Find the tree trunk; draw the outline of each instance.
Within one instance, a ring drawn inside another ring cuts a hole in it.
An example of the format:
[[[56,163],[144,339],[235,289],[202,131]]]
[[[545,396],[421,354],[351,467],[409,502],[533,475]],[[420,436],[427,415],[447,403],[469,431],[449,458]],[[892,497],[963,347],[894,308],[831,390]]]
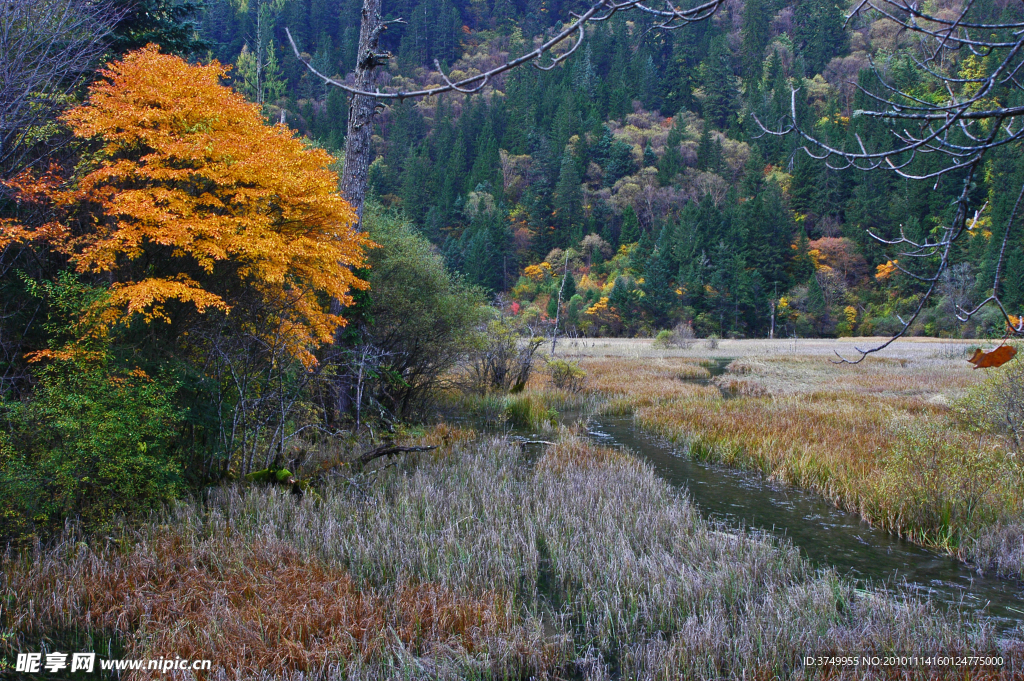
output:
[[[361,229],[364,203],[368,184],[368,171],[373,155],[372,143],[373,119],[376,112],[377,102],[374,97],[351,95],[349,105],[344,164],[340,186],[341,193],[357,212],[357,229]],[[386,63],[391,55],[379,51],[379,36],[387,26],[381,15],[381,0],[363,0],[360,34],[355,75],[355,87],[366,92],[374,89],[377,67]],[[354,387],[360,385],[352,374],[342,370],[330,383],[329,393],[334,419],[340,419],[353,408],[353,397],[360,401],[361,396],[353,395]],[[331,300],[330,311],[334,314],[340,314],[343,308],[338,300]],[[336,347],[340,345],[340,340],[336,339]],[[357,413],[357,426],[361,415]],[[342,331],[339,327],[339,339]]]
[[[372,125],[377,103],[374,97],[353,95],[350,100],[344,166],[340,189],[343,195],[355,209],[361,223],[363,208],[368,180],[368,171],[372,158]],[[373,90],[376,67],[385,64],[390,55],[379,51],[379,38],[386,25],[381,16],[381,0],[364,0],[361,16],[361,25],[354,85],[362,91]]]

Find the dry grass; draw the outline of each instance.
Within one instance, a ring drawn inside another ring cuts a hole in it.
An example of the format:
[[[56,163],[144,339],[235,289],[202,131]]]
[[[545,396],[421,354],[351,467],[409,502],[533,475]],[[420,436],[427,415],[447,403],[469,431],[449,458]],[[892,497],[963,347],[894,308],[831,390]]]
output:
[[[758,535],[731,533],[700,518],[688,501],[639,461],[564,432],[536,464],[507,439],[464,441],[322,490],[322,501],[313,503],[258,487],[219,489],[201,502],[180,504],[148,525],[103,545],[68,540],[49,549],[7,558],[3,564],[1,646],[37,651],[72,628],[119,639],[127,647],[123,657],[189,656],[210,658],[222,667],[211,678],[406,679],[467,678],[708,679],[752,677],[829,677],[829,673],[800,667],[801,655],[843,651],[966,650],[982,652],[1000,649],[987,626],[912,600],[857,590],[831,572],[815,572],[792,548]]]
[[[853,342],[799,341],[799,349],[813,354],[786,355],[794,341],[724,341],[714,354],[733,353],[727,372],[713,381],[719,388],[680,381],[676,365],[701,361],[697,350],[659,352],[640,341],[606,341],[586,348],[580,362],[590,376],[589,387],[607,396],[611,411],[632,412],[640,425],[682,445],[692,456],[755,470],[775,480],[813,490],[882,527],[917,542],[1020,575],[1022,564],[1007,570],[1013,551],[1003,551],[997,567],[979,545],[996,545],[984,538],[992,527],[1020,526],[1024,497],[1023,473],[1002,439],[964,428],[949,406],[984,378],[959,358],[969,343],[913,342],[895,346],[888,357],[872,357],[857,366],[834,364],[835,351],[846,353]]]
[[[115,548],[92,553],[87,547],[61,546],[44,561],[45,569],[29,569],[17,586],[23,594],[51,594],[37,602],[14,623],[14,630],[36,631],[93,630],[118,633],[139,656],[231,660],[236,670],[247,675],[274,669],[308,672],[355,658],[377,658],[397,640],[414,654],[425,655],[435,647],[460,649],[468,655],[485,639],[507,631],[514,620],[497,593],[460,594],[438,584],[401,584],[385,593],[359,589],[347,571],[303,557],[284,541],[214,537],[197,542],[170,528],[143,539],[122,556]]]

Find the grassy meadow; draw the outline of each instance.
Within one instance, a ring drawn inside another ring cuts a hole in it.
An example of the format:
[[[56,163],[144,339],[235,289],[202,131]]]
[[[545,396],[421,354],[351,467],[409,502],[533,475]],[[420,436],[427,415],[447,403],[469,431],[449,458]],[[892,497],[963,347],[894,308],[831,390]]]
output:
[[[763,535],[734,532],[701,518],[685,497],[633,457],[597,447],[565,428],[551,435],[559,442],[531,455],[511,440],[440,428],[424,437],[442,447],[324,485],[321,500],[302,500],[257,486],[221,488],[193,502],[180,502],[136,529],[84,541],[69,531],[62,542],[4,558],[2,592],[3,651],[111,649],[121,657],[179,656],[214,660],[214,679],[423,679],[474,678],[602,679],[841,678],[836,670],[802,667],[802,655],[927,650],[1001,654],[1018,661],[1022,652],[996,641],[988,625],[916,601],[858,589],[832,572],[812,569],[795,549]],[[880,667],[858,677],[889,678]],[[963,678],[963,669],[946,677]]]
[[[857,365],[836,363],[837,354],[855,359],[854,346],[870,346],[871,339],[719,341],[716,348],[701,340],[686,349],[660,349],[643,340],[601,339],[566,343],[561,352],[576,359],[587,372],[587,391],[605,396],[602,410],[632,414],[640,426],[677,444],[690,456],[756,471],[775,481],[813,490],[874,524],[923,545],[941,550],[1007,575],[1021,575],[1024,564],[1024,478],[1011,441],[977,426],[968,413],[977,406],[977,394],[993,374],[1007,369],[976,371],[965,361],[968,349],[982,342],[907,339]],[[714,360],[729,362],[724,374],[709,380]],[[546,391],[539,377],[532,385],[539,395]]]

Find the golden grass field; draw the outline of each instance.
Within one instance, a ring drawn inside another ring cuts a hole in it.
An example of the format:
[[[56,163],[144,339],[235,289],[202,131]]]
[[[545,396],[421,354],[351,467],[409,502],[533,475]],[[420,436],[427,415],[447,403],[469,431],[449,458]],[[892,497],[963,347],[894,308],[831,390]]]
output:
[[[962,400],[991,375],[966,363],[969,348],[994,346],[984,341],[902,340],[859,364],[836,363],[839,356],[856,359],[855,347],[868,347],[885,339],[832,340],[721,340],[714,349],[702,340],[685,349],[658,349],[648,340],[604,339],[564,342],[559,357],[576,359],[588,373],[587,388],[608,398],[604,409],[632,414],[639,425],[680,445],[691,456],[757,471],[771,479],[815,491],[885,529],[965,559],[991,563],[999,571],[1019,574],[1024,546],[1019,529],[1024,493],[1021,467],[1006,439],[978,428],[963,419]],[[706,367],[723,358],[730,360],[725,373],[710,382],[689,380],[709,377]],[[993,537],[998,535],[998,556],[992,554]]]

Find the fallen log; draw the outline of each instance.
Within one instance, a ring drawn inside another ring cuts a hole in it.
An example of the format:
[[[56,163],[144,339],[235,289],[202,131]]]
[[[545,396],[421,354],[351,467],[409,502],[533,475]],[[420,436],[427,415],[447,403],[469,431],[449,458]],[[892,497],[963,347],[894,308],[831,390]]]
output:
[[[354,462],[362,467],[376,459],[400,453],[423,452],[437,449],[439,445],[427,446],[390,446],[386,444],[361,455]]]

